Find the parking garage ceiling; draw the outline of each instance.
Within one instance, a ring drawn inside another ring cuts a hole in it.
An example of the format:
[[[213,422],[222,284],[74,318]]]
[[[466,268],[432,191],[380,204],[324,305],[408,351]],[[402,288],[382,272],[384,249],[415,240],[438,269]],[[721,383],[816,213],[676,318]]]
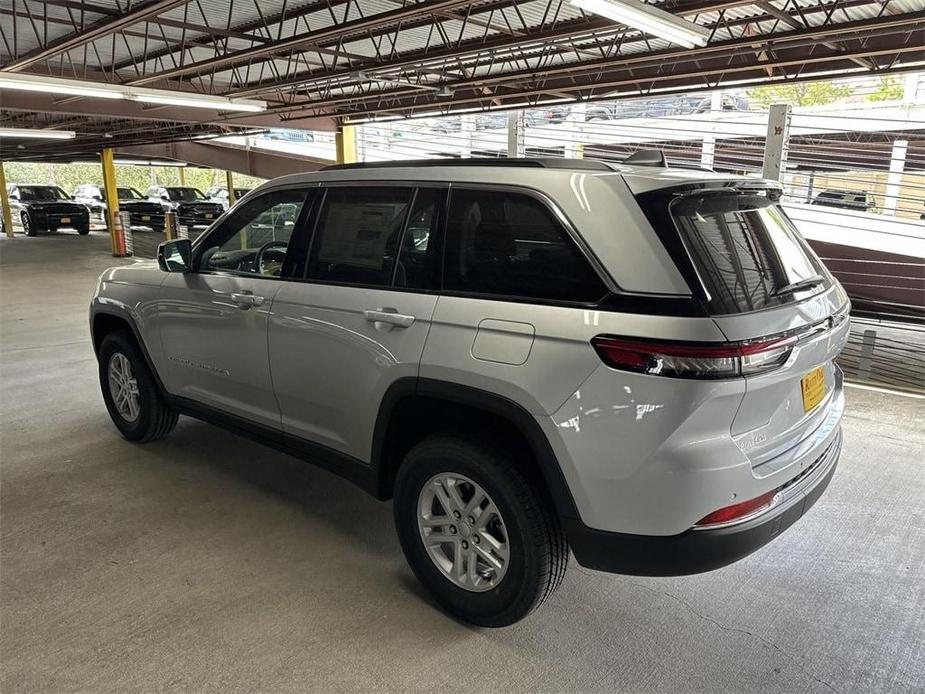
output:
[[[263,113],[241,113],[0,89],[0,126],[29,127],[30,120],[79,132],[69,149],[97,149],[106,141],[139,143],[199,138],[269,127],[330,128],[343,121],[539,105],[574,100],[628,98],[648,93],[712,89],[716,87],[922,69],[925,38],[925,0],[666,0],[652,4],[705,28],[710,33],[706,46],[683,48],[580,9],[568,0],[302,0],[152,0],[111,2],[74,0],[0,0],[0,73],[52,76],[96,82],[264,100],[268,106]],[[4,145],[4,158],[17,158],[17,152]]]

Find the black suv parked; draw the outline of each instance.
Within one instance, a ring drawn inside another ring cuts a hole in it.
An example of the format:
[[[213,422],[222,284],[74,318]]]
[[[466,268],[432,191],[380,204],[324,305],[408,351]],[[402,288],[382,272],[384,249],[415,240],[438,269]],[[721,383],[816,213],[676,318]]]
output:
[[[176,211],[180,225],[190,227],[206,227],[212,224],[224,211],[223,206],[219,203],[211,201],[197,188],[188,186],[150,186],[147,192],[149,200],[160,203],[165,212],[172,210]]]
[[[164,228],[164,210],[161,204],[147,200],[136,188],[124,186],[118,186],[119,210],[129,212],[131,227],[146,227],[156,232],[162,232]],[[76,188],[73,196],[75,200],[88,206],[92,215],[99,218],[101,222],[105,222],[106,201],[105,196],[105,190],[101,187],[91,184],[82,184]]]
[[[59,186],[32,184],[23,185],[12,184],[7,187],[12,216],[15,224],[17,216],[24,233],[29,236],[34,236],[40,231],[52,231],[64,228],[72,228],[82,235],[88,234],[90,229],[89,212],[87,206],[74,202]]]
[[[831,189],[823,191],[816,196],[811,204],[850,210],[863,211],[873,211],[876,207],[876,202],[871,194],[866,191],[856,191]]]

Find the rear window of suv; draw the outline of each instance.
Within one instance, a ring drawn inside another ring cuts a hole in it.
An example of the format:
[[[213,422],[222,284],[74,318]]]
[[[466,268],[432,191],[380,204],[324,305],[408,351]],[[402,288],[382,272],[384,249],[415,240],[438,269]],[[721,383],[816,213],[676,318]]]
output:
[[[607,292],[600,279],[549,209],[537,199],[517,192],[456,188],[452,193],[448,219],[444,271],[444,288],[451,291],[504,298],[588,303],[600,300]]]
[[[735,314],[770,308],[800,300],[830,284],[829,276],[780,206],[768,194],[737,191],[731,188],[723,191],[708,191],[676,197],[669,205],[670,213],[710,298],[706,309],[713,315]]]

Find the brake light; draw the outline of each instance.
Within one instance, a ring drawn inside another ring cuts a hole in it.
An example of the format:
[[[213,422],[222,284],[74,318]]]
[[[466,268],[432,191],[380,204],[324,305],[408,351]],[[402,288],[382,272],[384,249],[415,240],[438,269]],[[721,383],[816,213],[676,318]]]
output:
[[[703,518],[695,524],[694,528],[701,528],[714,525],[723,524],[738,520],[769,507],[773,504],[777,490],[773,490],[755,498],[725,507],[711,513]]]
[[[616,369],[654,375],[688,378],[717,379],[754,375],[775,369],[786,362],[797,340],[796,336],[767,338],[749,341],[721,343],[691,343],[651,341],[602,335],[594,337],[590,342],[606,365]]]

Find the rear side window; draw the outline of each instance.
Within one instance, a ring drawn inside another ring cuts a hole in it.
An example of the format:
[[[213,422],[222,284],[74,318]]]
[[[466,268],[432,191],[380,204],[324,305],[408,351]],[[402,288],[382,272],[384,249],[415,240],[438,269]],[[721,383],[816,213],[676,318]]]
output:
[[[446,242],[444,273],[444,290],[505,297],[588,303],[600,300],[608,292],[601,281],[552,212],[538,200],[525,194],[503,191],[453,189],[451,196]]]
[[[727,192],[714,192],[677,198],[670,206],[671,214],[710,297],[707,308],[714,315],[741,313],[774,307],[801,299],[829,284],[828,275],[778,204],[762,194],[738,193],[731,189]],[[805,288],[798,291],[786,290],[801,282]]]

